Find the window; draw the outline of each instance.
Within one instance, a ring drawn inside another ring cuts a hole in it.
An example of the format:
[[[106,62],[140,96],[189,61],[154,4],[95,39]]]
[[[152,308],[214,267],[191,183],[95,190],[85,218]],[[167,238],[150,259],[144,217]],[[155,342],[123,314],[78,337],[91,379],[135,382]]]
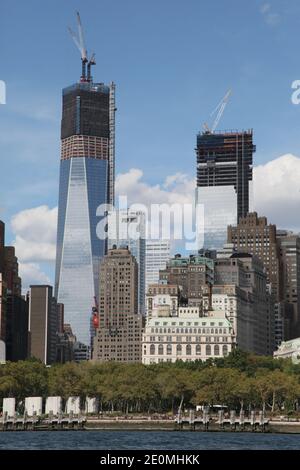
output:
[[[152,344],[150,346],[150,355],[154,355],[155,353],[155,346],[156,345]]]
[[[177,344],[176,351],[177,351],[177,355],[181,355],[182,353],[182,348],[181,344]]]
[[[223,345],[223,356],[229,355],[228,354],[228,346],[227,345]]]
[[[163,355],[164,351],[163,345],[161,344],[159,344],[158,349],[158,353],[159,355]]]
[[[206,345],[206,355],[209,356],[211,355],[211,345]]]
[[[186,355],[191,355],[191,349],[192,349],[190,344],[187,344],[186,349]]]
[[[172,353],[172,344],[167,344],[167,355],[171,355]]]
[[[219,356],[220,354],[220,350],[219,345],[215,345],[214,348],[214,354],[215,356]]]
[[[196,346],[196,355],[201,355],[201,346],[202,345],[198,344]]]

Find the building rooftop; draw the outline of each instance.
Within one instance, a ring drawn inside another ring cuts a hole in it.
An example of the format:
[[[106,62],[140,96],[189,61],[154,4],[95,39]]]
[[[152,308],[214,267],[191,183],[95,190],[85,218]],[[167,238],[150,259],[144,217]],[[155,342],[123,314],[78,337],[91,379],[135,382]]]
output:
[[[63,95],[65,95],[74,91],[82,90],[85,91],[92,91],[98,93],[100,93],[109,94],[110,90],[109,86],[105,85],[103,84],[105,83],[81,82],[83,83],[76,83],[69,86],[63,89]]]

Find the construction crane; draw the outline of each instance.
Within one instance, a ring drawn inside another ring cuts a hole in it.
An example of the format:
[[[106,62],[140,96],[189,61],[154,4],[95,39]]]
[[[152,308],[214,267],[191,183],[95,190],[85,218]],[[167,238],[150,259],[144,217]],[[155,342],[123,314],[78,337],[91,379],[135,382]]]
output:
[[[76,13],[77,18],[78,36],[74,32],[71,28],[67,28],[76,46],[79,50],[81,55],[82,67],[82,72],[80,82],[89,82],[92,80],[91,75],[91,66],[96,64],[95,59],[95,54],[92,55],[89,61],[88,57],[87,50],[85,45],[84,34],[80,16],[79,12]],[[86,72],[86,63],[87,65],[87,75]]]
[[[230,88],[225,95],[214,110],[212,112],[210,116],[211,118],[215,116],[216,116],[213,122],[211,127],[209,127],[207,123],[204,123],[203,128],[205,133],[212,134],[214,133],[222,116],[229,99],[230,95],[231,95],[232,91]]]
[[[89,61],[88,60],[87,71],[87,80],[88,82],[92,81],[91,70],[91,66],[96,64],[95,57],[95,53],[93,53]]]

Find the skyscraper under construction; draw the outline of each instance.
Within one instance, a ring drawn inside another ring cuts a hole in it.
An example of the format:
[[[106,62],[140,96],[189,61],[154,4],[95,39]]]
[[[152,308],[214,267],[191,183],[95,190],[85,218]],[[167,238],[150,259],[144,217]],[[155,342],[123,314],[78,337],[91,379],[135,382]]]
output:
[[[244,131],[212,132],[206,131],[197,135],[197,175],[196,204],[203,204],[204,212],[204,244],[198,248],[218,249],[227,241],[227,225],[236,225],[241,217],[245,217],[249,211],[249,207],[252,185],[252,172],[253,154],[255,150],[253,143],[253,130]],[[197,220],[198,230],[201,224]]]
[[[59,198],[55,289],[57,300],[64,305],[66,323],[70,323],[77,340],[90,345],[90,324],[91,308],[98,294],[99,282],[99,263],[105,253],[106,245],[104,236],[99,238],[96,234],[96,227],[100,219],[96,214],[97,208],[100,204],[114,203],[114,156],[115,102],[115,86],[112,82],[109,86],[99,83],[95,83],[91,75],[91,66],[95,64],[94,55],[89,59],[84,45],[79,14],[77,15],[80,39],[74,39],[81,52],[82,70],[80,81],[64,89],[62,99],[61,144],[61,152]]]

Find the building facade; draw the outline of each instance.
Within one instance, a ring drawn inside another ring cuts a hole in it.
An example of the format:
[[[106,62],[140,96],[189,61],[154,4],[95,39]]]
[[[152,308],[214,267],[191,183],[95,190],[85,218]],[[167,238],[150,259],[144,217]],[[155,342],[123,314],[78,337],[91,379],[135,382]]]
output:
[[[178,307],[180,302],[180,287],[175,284],[165,284],[157,283],[155,284],[151,284],[148,289],[146,299],[146,315],[147,319],[152,317],[169,316],[176,316],[178,311]]]
[[[280,249],[280,243],[278,238],[276,225],[268,224],[267,217],[258,217],[257,213],[253,212],[242,218],[237,225],[228,227],[228,243],[232,244],[234,250],[253,254],[259,257],[262,261],[266,271],[267,280],[267,284],[274,301],[275,317],[275,343],[277,347],[283,341],[289,339],[292,332],[292,316],[291,312],[292,306],[287,300],[289,297],[285,295],[285,283],[283,250]]]
[[[268,224],[267,217],[258,217],[257,213],[253,212],[248,214],[240,219],[237,225],[228,227],[228,234],[227,241],[233,245],[235,251],[253,254],[260,258],[266,270],[267,282],[274,297],[275,302],[280,302],[283,298],[283,272],[279,246],[276,234],[276,225]]]
[[[201,316],[199,307],[179,307],[174,315],[172,304],[169,305],[169,311],[166,303],[163,309],[156,309],[152,311],[151,317],[147,318],[145,330],[143,337],[143,354],[142,363],[149,364],[164,362],[173,362],[180,360],[187,362],[198,360],[204,361],[210,358],[214,358],[223,357],[229,354],[235,346],[235,338],[231,324],[224,314],[224,312],[210,312],[210,316]],[[153,290],[155,286],[151,286]]]
[[[178,254],[167,262],[166,270],[160,270],[159,278],[161,283],[174,284],[180,287],[182,302],[189,303],[189,305],[202,305],[203,298],[203,294],[208,295],[208,286],[211,286],[214,282],[214,259],[200,255],[192,255],[185,257]]]
[[[157,317],[164,316],[156,311],[168,311],[168,306],[178,298],[177,303],[179,307],[198,307],[200,316],[203,317],[210,316],[212,311],[222,317],[223,313],[230,322],[236,345],[244,350],[262,355],[271,355],[275,349],[274,339],[275,320],[274,315],[274,304],[268,290],[263,264],[258,257],[245,253],[234,253],[223,258],[210,258],[207,250],[204,257],[200,255],[187,257],[176,256],[168,262],[166,270],[160,272],[160,284],[156,286],[150,285],[147,295],[147,318],[153,318],[152,309]],[[176,316],[176,312],[165,316]],[[174,292],[172,298],[170,290]]]
[[[59,302],[64,304],[66,321],[70,323],[79,341],[90,346],[90,314],[94,299],[98,296],[99,282],[99,264],[106,251],[106,244],[104,228],[96,229],[104,214],[103,204],[114,204],[114,141],[115,87],[113,83],[109,86],[84,78],[78,83],[64,89],[63,96],[61,131],[61,151],[56,266],[55,295]]]
[[[274,358],[285,359],[291,359],[293,363],[298,364],[300,363],[300,338],[294,338],[294,339],[287,341],[282,342],[280,346],[278,348],[274,353]]]
[[[146,240],[146,283],[146,293],[150,284],[158,283],[159,279],[159,271],[165,269],[167,263],[170,258],[170,240],[150,240]]]
[[[288,305],[289,304],[291,308],[291,321],[292,339],[300,335],[300,237],[298,234],[294,234],[284,231],[278,231],[277,236],[280,247],[280,253],[283,265],[283,277],[284,299]]]
[[[126,210],[116,210],[108,212],[108,248],[111,249],[115,246],[119,248],[127,247],[135,258],[137,262],[138,266],[138,310],[140,314],[145,314],[145,279],[146,257],[146,226],[145,213],[141,211],[133,211],[125,209]]]
[[[56,360],[57,356],[56,352],[57,342],[58,318],[58,309],[56,300],[53,296],[53,290],[51,286],[45,285],[30,285],[29,300],[29,356],[39,359],[47,365],[53,364]]]
[[[202,204],[204,208],[204,248],[215,249],[221,248],[227,239],[227,226],[236,224],[240,218],[245,216],[249,211],[251,199],[253,154],[255,150],[253,143],[253,131],[212,133],[206,132],[197,135],[197,175],[196,204]],[[203,228],[203,221],[197,220],[197,234]],[[202,248],[202,240],[199,236],[198,249]]]
[[[234,253],[230,258],[216,259],[215,264],[215,279],[213,291],[219,288],[221,292],[229,286],[235,286],[240,294],[241,299],[240,306],[238,310],[239,314],[247,317],[248,332],[244,329],[245,335],[249,340],[247,347],[240,344],[241,348],[262,355],[272,355],[275,348],[275,318],[274,303],[271,295],[267,289],[267,279],[263,264],[257,256],[245,253]],[[246,306],[242,307],[244,301]],[[239,334],[237,342],[241,336]]]
[[[2,340],[5,345],[6,337],[6,329],[7,309],[7,304],[6,291],[7,293],[6,283],[4,277],[2,273],[0,273],[0,340]]]
[[[10,361],[26,360],[28,353],[28,303],[22,294],[21,283],[21,279],[19,275],[19,269],[18,260],[15,253],[15,248],[11,246],[5,246],[5,224],[0,221],[0,338],[5,342],[6,348],[6,359]]]
[[[137,362],[141,361],[141,350],[143,319],[138,313],[138,265],[135,258],[131,254],[129,250],[125,248],[112,248],[103,259],[100,266],[99,313],[99,326],[96,330],[93,342],[92,359],[100,361]]]

